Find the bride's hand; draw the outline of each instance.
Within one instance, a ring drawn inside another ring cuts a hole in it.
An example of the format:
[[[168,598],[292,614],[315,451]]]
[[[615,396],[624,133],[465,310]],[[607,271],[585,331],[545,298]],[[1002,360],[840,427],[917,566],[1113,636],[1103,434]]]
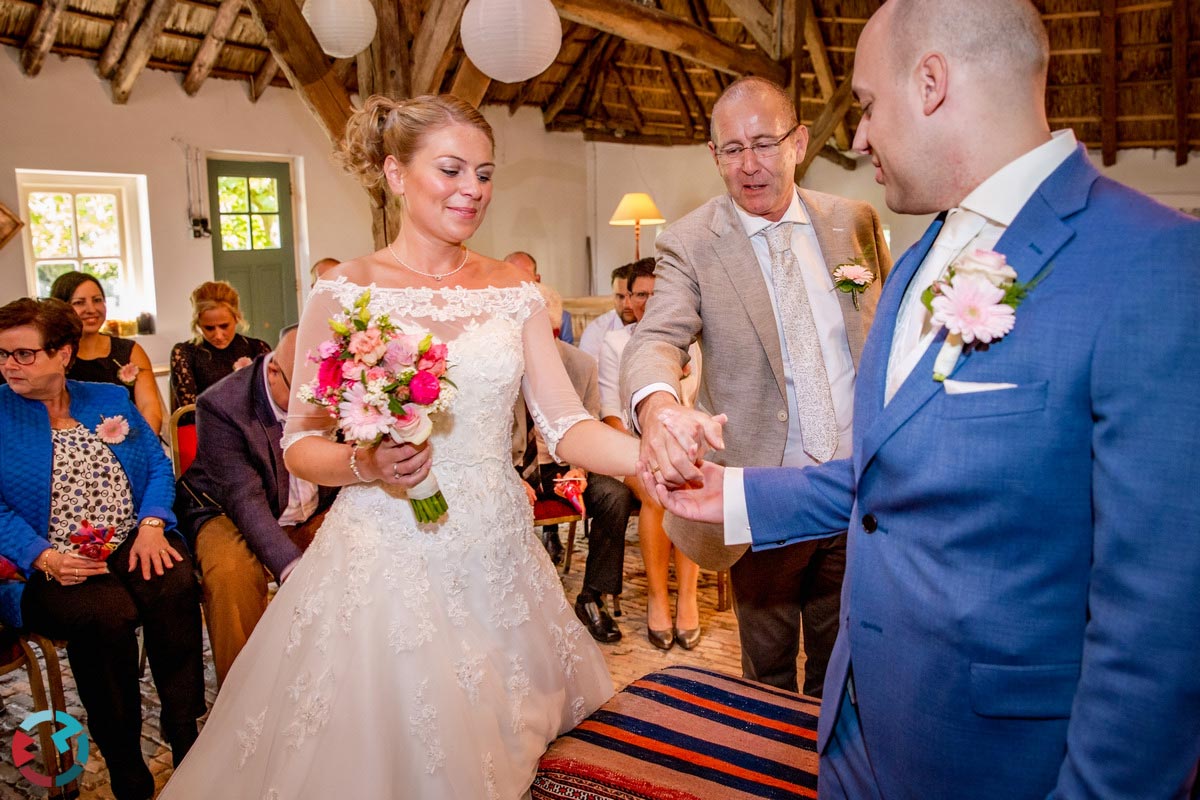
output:
[[[431,466],[431,449],[427,443],[417,446],[410,444],[398,444],[387,438],[371,452],[371,470],[375,479],[385,483],[409,489],[421,482],[429,473]]]

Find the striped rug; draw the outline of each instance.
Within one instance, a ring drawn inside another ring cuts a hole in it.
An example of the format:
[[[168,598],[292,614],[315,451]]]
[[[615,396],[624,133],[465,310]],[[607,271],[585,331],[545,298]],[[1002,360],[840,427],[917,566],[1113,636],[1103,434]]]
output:
[[[543,757],[531,792],[534,800],[752,800],[756,798],[816,798],[817,779],[816,726],[821,702],[746,680],[692,667],[676,666],[651,673],[629,685],[572,731],[555,741]]]

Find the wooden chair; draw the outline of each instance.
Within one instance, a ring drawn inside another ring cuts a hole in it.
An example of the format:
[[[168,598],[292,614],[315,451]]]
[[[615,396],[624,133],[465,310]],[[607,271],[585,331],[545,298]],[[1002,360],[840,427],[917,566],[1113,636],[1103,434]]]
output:
[[[55,643],[39,635],[19,630],[0,624],[0,676],[24,668],[28,678],[34,711],[66,711],[66,706],[61,667]],[[58,754],[53,739],[53,726],[44,724],[39,727],[39,747],[43,771],[46,776],[57,776],[74,765],[71,753]],[[64,786],[50,789],[50,797],[78,796],[78,781],[72,781]],[[38,657],[37,650],[42,652],[42,660]],[[45,661],[44,673],[40,661]]]
[[[176,478],[180,477],[187,469],[195,458],[197,446],[197,440],[195,418],[195,404],[188,404],[177,409],[170,417],[168,423],[168,430],[171,453]]]
[[[534,525],[538,527],[568,523],[569,527],[568,540],[565,552],[563,573],[568,574],[571,567],[577,524],[582,520],[586,537],[588,523],[587,518],[580,514],[566,501],[554,498],[537,500],[534,506]]]

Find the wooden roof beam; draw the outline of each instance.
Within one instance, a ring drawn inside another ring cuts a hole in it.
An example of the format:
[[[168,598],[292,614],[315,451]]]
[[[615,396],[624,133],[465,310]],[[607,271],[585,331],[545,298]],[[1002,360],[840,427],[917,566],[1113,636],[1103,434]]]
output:
[[[597,107],[603,108],[600,103],[605,90],[607,71],[614,60],[618,50],[623,46],[623,41],[616,37],[609,36],[603,48],[603,53],[593,66],[585,84],[584,95],[585,103],[584,118],[591,118],[595,113]]]
[[[473,106],[479,107],[491,83],[491,78],[482,72],[464,53],[456,72],[450,93],[464,100]]]
[[[641,131],[645,125],[644,119],[638,110],[638,107],[627,82],[619,69],[614,68],[611,71],[616,78],[620,92],[627,104],[627,109],[634,123],[636,130]]]
[[[130,37],[145,8],[147,0],[128,0],[119,19],[114,22],[109,38],[99,59],[98,72],[101,77],[106,79],[111,78],[124,53]]]
[[[183,82],[183,88],[188,95],[195,95],[206,79],[220,54],[231,29],[242,7],[243,0],[222,0],[208,32],[195,57]]]
[[[114,103],[123,104],[127,101],[135,82],[151,57],[155,43],[162,31],[174,7],[174,0],[152,0],[151,5],[135,31],[111,81],[111,95]]]
[[[1189,28],[1187,0],[1174,0],[1172,10],[1172,63],[1175,137],[1175,166],[1184,166],[1188,159],[1188,66],[1187,55]]]
[[[407,16],[408,12],[393,0],[373,0],[378,22],[376,37],[368,49],[369,65],[372,71],[369,82],[370,92],[364,95],[360,89],[360,96],[365,98],[369,94],[381,94],[394,99],[404,99],[412,96],[412,64],[411,57],[413,36],[408,27]],[[359,55],[360,81],[362,76],[363,53]]]
[[[824,40],[819,27],[819,22],[812,8],[812,0],[797,0],[797,17],[803,12],[804,21],[803,28],[805,45],[810,55],[823,98],[827,100],[831,98],[836,88],[834,75]],[[844,151],[849,149],[851,144],[847,126],[843,119],[836,127],[834,132],[838,148]],[[795,50],[793,56],[793,66],[797,60]]]
[[[250,82],[250,90],[251,100],[255,103],[259,99],[278,74],[279,68],[278,60],[269,52]]]
[[[30,33],[25,42],[21,55],[21,63],[24,73],[32,77],[39,73],[45,58],[56,41],[62,15],[66,5],[66,0],[42,0]]]
[[[810,138],[803,160],[795,169],[795,181],[799,183],[814,159],[822,152],[828,139],[832,136],[838,122],[843,120],[851,105],[852,100],[851,87],[851,75],[847,75],[826,104],[812,125]]]
[[[413,43],[412,54],[413,65],[411,87],[413,96],[438,91],[448,65],[445,58],[448,49],[454,42],[460,20],[467,0],[430,0],[430,5],[427,9]]]
[[[607,33],[598,38],[604,41],[593,41],[591,45],[586,48],[583,57],[577,60],[567,75],[559,84],[543,113],[543,120],[545,125],[549,125],[566,105],[571,95],[599,58],[602,52],[606,51],[609,38]]]
[[[632,43],[663,50],[718,70],[736,75],[756,74],[781,82],[785,79],[783,67],[762,53],[754,50],[746,50],[723,40],[697,26],[657,9],[643,6],[630,0],[552,0],[563,18],[621,37]]]
[[[652,56],[659,64],[663,72],[665,82],[670,90],[670,94],[685,124],[690,131],[694,127],[689,109],[681,89],[669,67],[666,54],[659,50],[651,49]]]
[[[773,14],[765,9],[758,0],[725,0],[726,4],[738,19],[754,41],[769,57],[776,60],[780,58],[780,44]]]
[[[1116,32],[1116,0],[1101,0],[1100,33],[1101,55],[1101,136],[1102,163],[1107,167],[1116,164],[1117,139],[1117,115]]]
[[[508,109],[510,117],[516,113],[517,109],[528,101],[537,86],[541,76],[545,74],[545,71],[539,75],[522,82],[517,92],[509,102]],[[561,38],[560,55],[565,46],[572,38],[580,26],[568,22],[563,27]],[[556,65],[553,61],[547,70]]]
[[[247,4],[265,32],[268,46],[289,82],[332,141],[338,140],[353,109],[347,92],[334,73],[330,59],[325,55],[294,0],[246,0]]]

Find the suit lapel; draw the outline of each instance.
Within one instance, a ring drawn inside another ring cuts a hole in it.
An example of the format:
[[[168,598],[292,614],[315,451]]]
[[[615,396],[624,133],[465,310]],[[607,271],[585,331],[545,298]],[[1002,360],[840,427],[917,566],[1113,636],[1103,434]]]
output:
[[[280,513],[287,508],[289,500],[289,481],[281,447],[282,425],[276,418],[264,385],[262,371],[262,362],[257,358],[253,368],[255,373],[250,376],[251,384],[251,393],[256,415],[256,421],[261,430],[262,440],[266,445],[273,470]]]
[[[751,244],[734,212],[732,198],[726,197],[713,221],[712,230],[717,237],[712,244],[715,255],[726,271],[762,344],[778,386],[781,396],[786,397],[782,352],[775,322],[776,318],[764,278]]]
[[[854,231],[851,227],[834,228],[835,222],[827,207],[813,194],[800,188],[799,194],[813,228],[827,270],[831,276],[836,267],[851,260],[856,254]],[[841,310],[848,344],[856,372],[859,366],[865,335],[865,329],[862,309],[855,307],[852,294],[835,290]]]

